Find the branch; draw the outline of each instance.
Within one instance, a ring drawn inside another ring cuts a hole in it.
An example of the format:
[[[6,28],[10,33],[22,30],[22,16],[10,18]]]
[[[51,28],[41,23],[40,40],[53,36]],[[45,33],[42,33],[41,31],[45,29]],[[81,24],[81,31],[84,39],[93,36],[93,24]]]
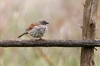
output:
[[[100,47],[100,40],[0,40],[0,47],[91,47],[95,46],[96,47]]]

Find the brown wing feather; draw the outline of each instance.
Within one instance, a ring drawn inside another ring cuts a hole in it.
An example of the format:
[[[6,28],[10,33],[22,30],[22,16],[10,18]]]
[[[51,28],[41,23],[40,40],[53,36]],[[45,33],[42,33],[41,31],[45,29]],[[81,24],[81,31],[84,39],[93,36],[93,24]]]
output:
[[[34,28],[34,26],[37,26],[39,24],[32,24],[26,29],[29,30],[30,30]]]

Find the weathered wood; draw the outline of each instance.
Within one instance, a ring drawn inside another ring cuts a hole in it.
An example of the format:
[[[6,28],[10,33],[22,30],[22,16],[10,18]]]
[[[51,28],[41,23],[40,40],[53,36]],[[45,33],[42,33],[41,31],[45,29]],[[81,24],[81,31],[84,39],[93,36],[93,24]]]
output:
[[[0,40],[0,47],[95,47],[93,46],[97,47],[100,47],[100,40]]]
[[[95,29],[96,17],[98,5],[98,0],[86,0],[85,2],[83,14],[83,27],[82,34],[83,40],[94,40],[95,36]],[[80,66],[95,66],[94,59],[93,61],[94,53],[94,47],[88,47],[90,48],[85,47],[81,49],[81,59]]]

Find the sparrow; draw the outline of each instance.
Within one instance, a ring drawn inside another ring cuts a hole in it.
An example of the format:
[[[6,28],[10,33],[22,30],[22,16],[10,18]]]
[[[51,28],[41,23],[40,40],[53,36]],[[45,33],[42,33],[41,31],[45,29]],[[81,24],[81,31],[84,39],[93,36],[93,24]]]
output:
[[[43,20],[39,21],[37,23],[33,23],[30,25],[29,26],[25,31],[24,33],[18,36],[18,38],[22,37],[24,35],[28,34],[34,38],[37,38],[42,39],[42,38],[46,32],[47,30],[47,24],[49,24],[47,21]]]

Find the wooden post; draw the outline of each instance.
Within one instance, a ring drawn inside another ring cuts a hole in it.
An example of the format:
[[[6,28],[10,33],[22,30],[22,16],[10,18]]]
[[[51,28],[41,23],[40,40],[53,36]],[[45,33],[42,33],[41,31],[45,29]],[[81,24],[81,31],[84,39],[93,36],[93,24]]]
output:
[[[83,40],[94,40],[95,38],[95,28],[96,24],[95,26],[96,21],[96,17],[98,5],[98,0],[86,0],[85,2],[83,14],[83,25],[82,36]],[[94,47],[83,47],[81,50],[81,59],[80,66],[95,66],[94,59],[93,60],[94,54]]]

